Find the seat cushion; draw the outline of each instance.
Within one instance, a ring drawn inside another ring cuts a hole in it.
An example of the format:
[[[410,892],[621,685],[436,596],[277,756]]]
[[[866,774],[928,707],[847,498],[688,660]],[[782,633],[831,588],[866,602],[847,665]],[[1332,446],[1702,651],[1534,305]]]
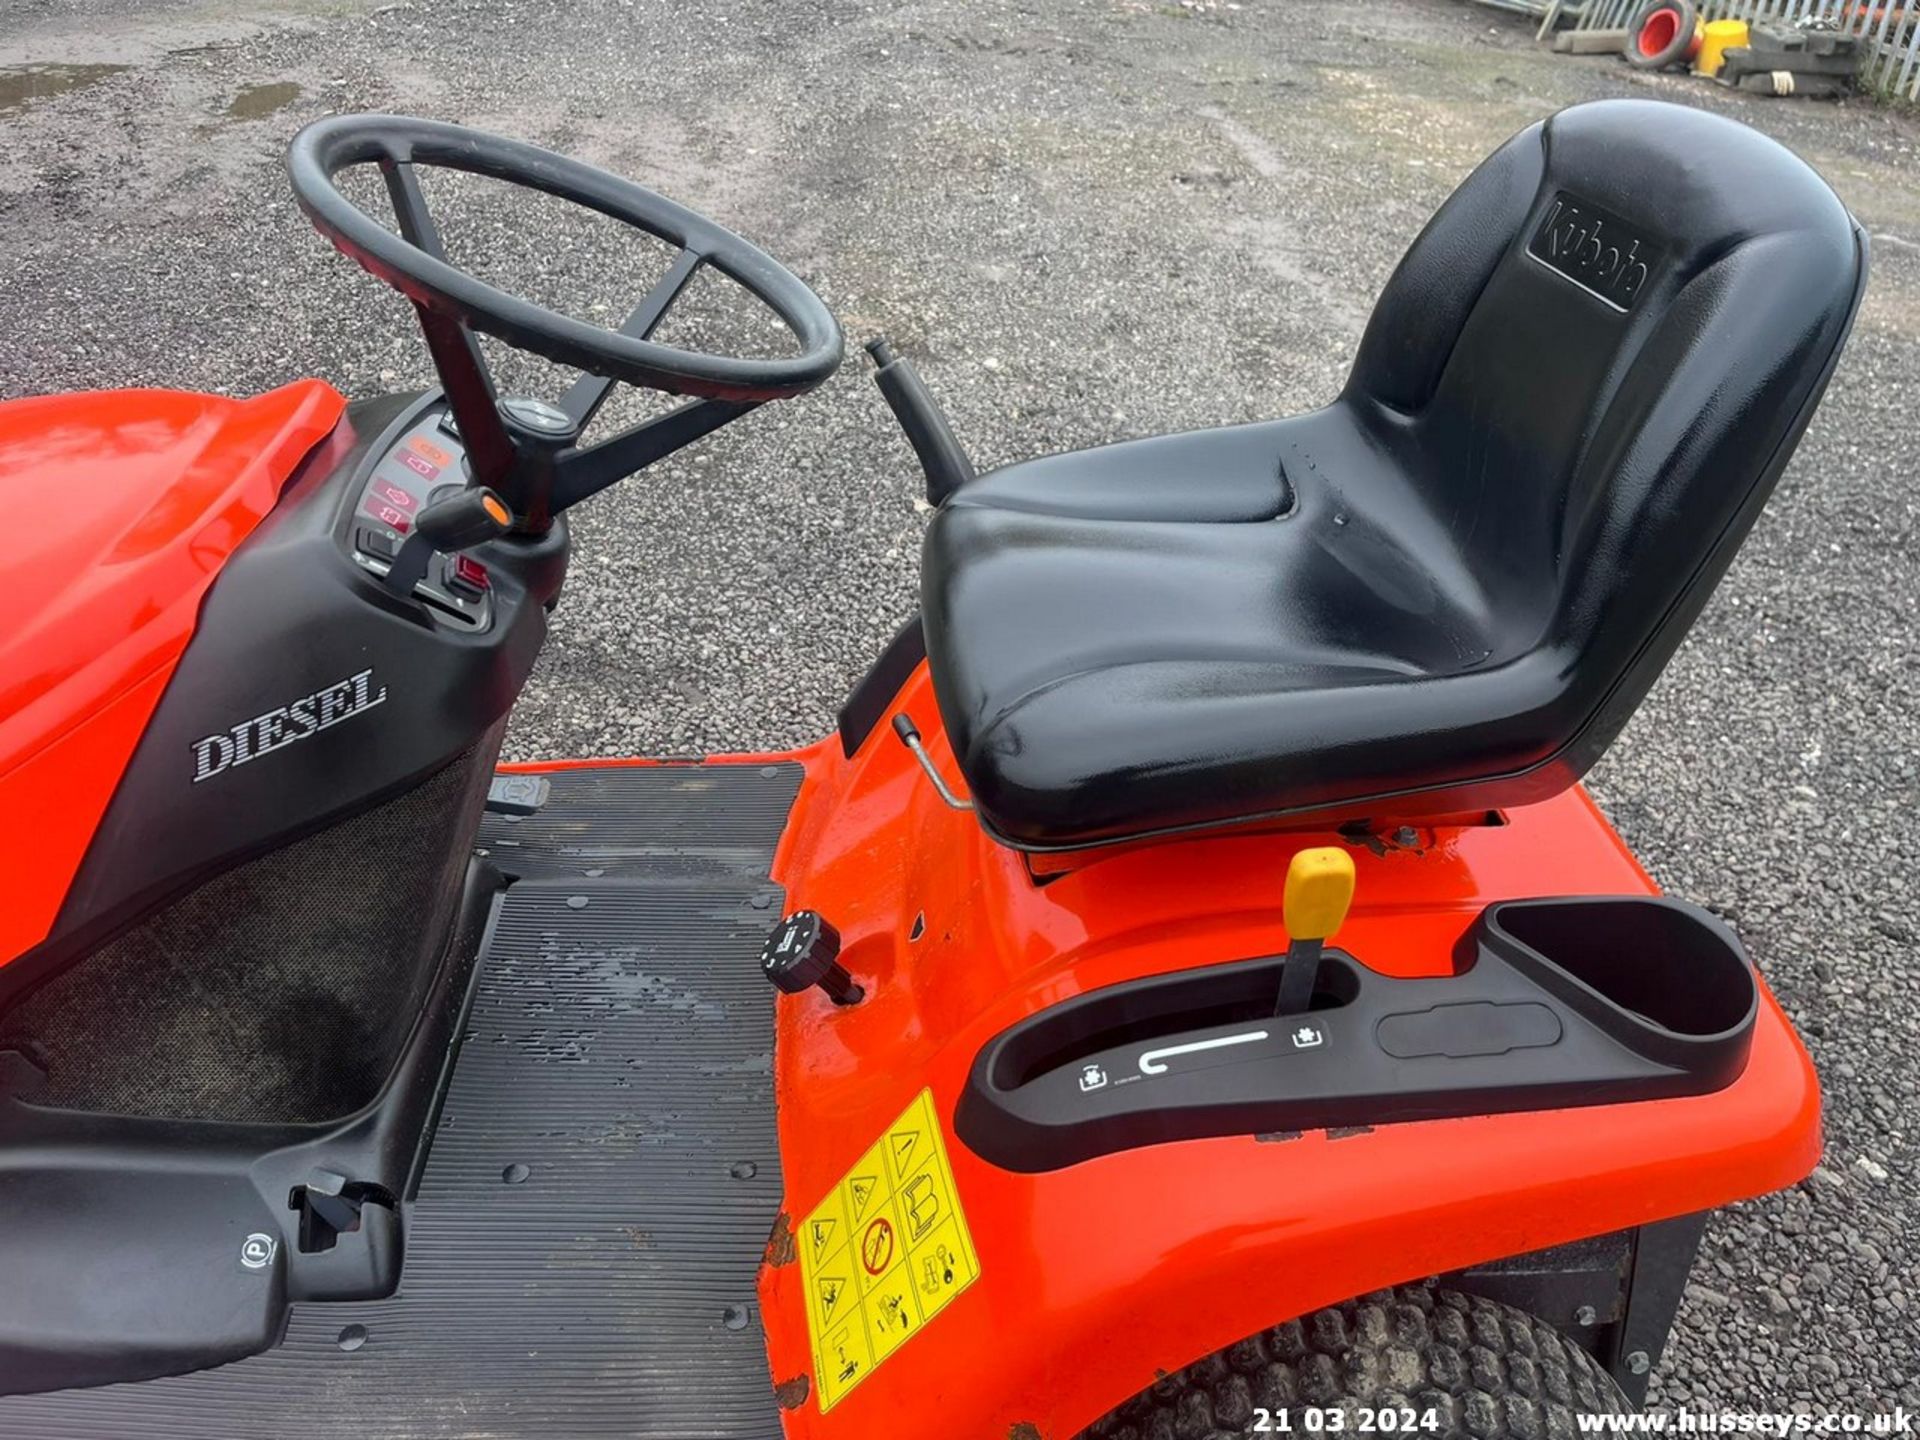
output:
[[[1293,420],[1157,438],[1018,464],[968,484],[936,516],[926,542],[922,599],[943,718],[983,819],[1000,836],[1027,849],[1069,847],[1314,807],[1402,789],[1409,768],[1431,778],[1536,763],[1551,747],[1550,725],[1537,712],[1553,687],[1514,659],[1532,644],[1525,607],[1492,605],[1405,473],[1355,434],[1349,414],[1338,407]],[[1288,478],[1288,458],[1315,477],[1297,490]]]

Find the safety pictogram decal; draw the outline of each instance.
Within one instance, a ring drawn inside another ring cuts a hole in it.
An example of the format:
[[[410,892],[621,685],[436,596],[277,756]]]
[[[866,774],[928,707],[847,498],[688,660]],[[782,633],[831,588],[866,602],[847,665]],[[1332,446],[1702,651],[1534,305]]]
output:
[[[801,1231],[801,1258],[817,1392],[822,1412],[828,1411],[870,1372],[901,1347],[979,1275],[979,1262],[963,1215],[930,1090],[923,1091],[805,1221]]]

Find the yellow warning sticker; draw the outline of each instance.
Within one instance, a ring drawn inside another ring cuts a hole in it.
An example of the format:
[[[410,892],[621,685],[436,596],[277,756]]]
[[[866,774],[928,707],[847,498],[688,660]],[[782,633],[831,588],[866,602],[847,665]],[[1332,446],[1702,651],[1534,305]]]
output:
[[[979,1276],[979,1264],[961,1207],[930,1091],[925,1089],[802,1224],[801,1260],[818,1396],[824,1414]]]

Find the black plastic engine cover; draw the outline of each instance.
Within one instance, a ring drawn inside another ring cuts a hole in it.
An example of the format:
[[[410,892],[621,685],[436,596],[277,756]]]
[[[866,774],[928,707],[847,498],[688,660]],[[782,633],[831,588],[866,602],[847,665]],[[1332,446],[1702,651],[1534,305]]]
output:
[[[350,555],[352,520],[364,477],[412,423],[438,402],[432,397],[387,397],[354,405],[331,438],[308,457],[268,516],[230,558],[208,593],[197,628],[105,813],[48,939],[0,971],[0,1003],[207,876],[403,792],[468,750],[506,713],[524,682],[545,635],[545,607],[506,563],[493,562],[491,620],[480,630],[442,623],[420,602],[394,598]]]

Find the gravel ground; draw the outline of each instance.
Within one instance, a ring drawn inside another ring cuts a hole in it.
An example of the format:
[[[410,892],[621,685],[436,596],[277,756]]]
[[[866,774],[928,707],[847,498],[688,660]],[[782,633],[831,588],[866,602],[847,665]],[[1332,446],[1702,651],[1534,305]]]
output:
[[[1537,51],[1520,23],[1448,0],[1133,3],[1129,0],[568,0],[458,0],[378,5],[290,0],[0,0],[0,394],[143,383],[250,392],[312,371],[359,395],[427,381],[425,357],[402,305],[315,239],[291,204],[277,158],[297,125],[331,110],[396,109],[474,123],[572,152],[650,183],[756,238],[817,286],[856,339],[882,328],[916,357],[982,463],[1143,433],[1271,416],[1332,397],[1379,285],[1420,224],[1475,161],[1518,127],[1578,99],[1635,92],[1724,109],[1784,139],[1823,170],[1876,236],[1875,287],[1826,403],[1744,554],[1666,677],[1593,778],[1595,791],[1662,882],[1733,917],[1813,1048],[1827,1080],[1828,1160],[1811,1181],[1717,1220],[1653,1398],[1672,1405],[1920,1411],[1920,1106],[1916,872],[1919,729],[1914,395],[1920,332],[1920,126],[1869,106],[1766,101]],[[810,398],[761,411],[581,513],[570,594],[510,742],[523,755],[789,746],[822,733],[851,679],[914,604],[917,471],[859,365]],[[600,225],[562,213],[508,226],[498,195],[440,190],[456,251],[522,265],[525,285],[594,318],[620,311],[648,280]]]

